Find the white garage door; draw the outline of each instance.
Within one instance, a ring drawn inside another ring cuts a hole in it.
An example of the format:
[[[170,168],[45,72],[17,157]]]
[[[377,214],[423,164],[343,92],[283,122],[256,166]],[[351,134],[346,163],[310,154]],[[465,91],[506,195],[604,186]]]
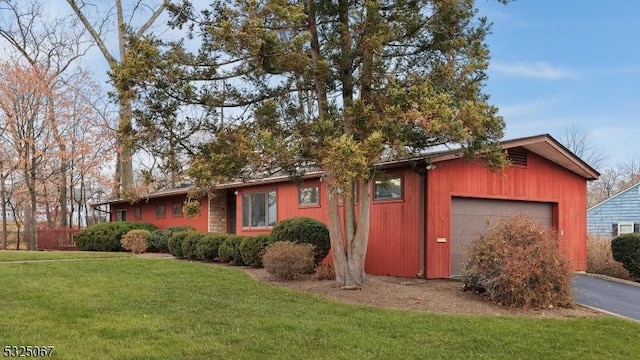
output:
[[[464,254],[467,247],[502,217],[517,214],[527,214],[540,224],[549,227],[553,226],[553,203],[502,200],[467,198],[453,197],[451,206],[450,276],[457,276],[461,274],[461,264],[464,259]]]

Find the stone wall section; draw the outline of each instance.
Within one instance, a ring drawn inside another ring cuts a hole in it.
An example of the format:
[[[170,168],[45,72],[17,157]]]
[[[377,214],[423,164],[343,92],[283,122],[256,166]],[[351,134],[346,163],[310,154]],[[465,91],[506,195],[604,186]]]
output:
[[[218,233],[227,233],[227,190],[218,190],[210,193],[208,197],[209,201],[208,205],[209,207],[208,231]]]

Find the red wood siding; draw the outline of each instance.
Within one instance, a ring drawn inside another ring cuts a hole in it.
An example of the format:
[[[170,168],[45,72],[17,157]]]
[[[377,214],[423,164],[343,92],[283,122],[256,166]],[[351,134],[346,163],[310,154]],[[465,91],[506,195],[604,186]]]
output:
[[[179,217],[175,217],[172,213],[173,204],[182,204],[187,195],[175,195],[166,197],[152,198],[147,201],[142,200],[134,204],[125,203],[111,204],[111,221],[115,221],[115,215],[118,210],[126,210],[126,220],[129,222],[141,222],[153,224],[160,229],[164,229],[168,227],[186,225],[194,227],[196,230],[205,232],[208,231],[208,205],[207,198],[202,199],[200,203],[200,214],[190,218],[186,218],[182,213]],[[156,205],[165,204],[165,216],[161,218],[156,217]],[[134,219],[134,208],[139,207],[141,211],[141,215],[140,219]]]
[[[420,176],[411,169],[386,172],[390,175],[401,175],[403,183],[403,200],[371,201],[371,223],[367,257],[366,262],[366,271],[373,274],[390,275],[408,277],[414,277],[419,269],[419,224],[420,220],[419,213],[419,200]]]
[[[450,220],[451,198],[455,196],[550,202],[556,204],[555,213],[555,225],[560,235],[560,251],[570,259],[574,270],[586,270],[586,182],[584,178],[530,152],[527,167],[514,166],[507,169],[502,173],[494,173],[477,164],[458,159],[437,163],[436,168],[428,172],[427,208],[426,215],[427,225],[426,264],[427,278],[441,278],[448,277],[450,268],[449,259]],[[436,238],[446,238],[447,242],[436,243]]]
[[[301,185],[289,182],[276,183],[265,185],[259,185],[248,187],[238,189],[236,197],[237,210],[236,212],[237,234],[244,236],[271,233],[272,227],[260,228],[243,228],[242,223],[242,195],[258,192],[276,191],[277,203],[277,221],[279,222],[285,219],[297,216],[303,216],[319,220],[325,223],[327,222],[326,205],[326,186],[317,179],[312,181],[308,180]],[[309,186],[311,185],[320,185],[319,190],[319,205],[307,206],[302,206],[298,205],[298,190],[299,186]]]
[[[389,175],[401,175],[403,179],[403,200],[372,201],[371,210],[371,226],[365,267],[366,273],[412,277],[417,273],[419,265],[418,247],[419,211],[419,175],[410,170],[389,171]],[[318,180],[307,180],[301,185],[289,182],[255,186],[240,188],[236,197],[237,211],[237,235],[256,235],[270,232],[272,228],[252,229],[242,228],[242,194],[247,193],[271,191],[275,190],[277,194],[277,220],[279,221],[296,216],[305,216],[327,223],[327,200],[326,186]],[[298,201],[298,187],[311,185],[320,185],[320,204],[316,206],[299,206]]]

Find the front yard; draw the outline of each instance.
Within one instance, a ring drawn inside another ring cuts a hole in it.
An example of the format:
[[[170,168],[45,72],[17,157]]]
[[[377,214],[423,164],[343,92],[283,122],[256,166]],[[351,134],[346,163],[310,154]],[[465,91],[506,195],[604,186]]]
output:
[[[84,258],[74,261],[10,262],[28,255],[29,259],[52,258],[51,252],[13,253],[0,252],[0,272],[3,286],[0,290],[0,346],[55,346],[52,357],[64,359],[127,359],[195,359],[228,358],[328,359],[487,358],[569,358],[582,359],[639,358],[640,352],[636,341],[640,333],[640,324],[611,317],[599,317],[560,319],[432,314],[397,310],[387,310],[341,303],[258,282],[240,270],[194,262],[139,258],[122,254],[104,254],[87,256],[80,253],[56,253],[55,258]]]

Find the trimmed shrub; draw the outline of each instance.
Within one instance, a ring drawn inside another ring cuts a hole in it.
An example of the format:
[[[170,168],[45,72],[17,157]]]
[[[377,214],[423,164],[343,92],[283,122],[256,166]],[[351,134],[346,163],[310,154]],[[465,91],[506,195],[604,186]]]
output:
[[[240,236],[230,235],[224,241],[219,247],[218,254],[220,262],[238,266],[243,265],[242,257],[239,249],[240,245],[244,238]]]
[[[200,260],[209,261],[213,261],[218,258],[219,247],[229,235],[225,234],[220,234],[210,233],[204,235],[198,242],[195,248],[196,259]]]
[[[195,250],[197,245],[200,239],[206,234],[194,231],[189,231],[187,236],[183,240],[181,245],[182,247],[183,257],[187,259],[196,259],[196,255]]]
[[[180,258],[184,258],[183,248],[182,247],[182,243],[187,236],[194,231],[180,231],[172,234],[168,241],[168,247],[171,254],[176,257]]]
[[[97,251],[114,252],[123,251],[120,241],[123,235],[132,230],[137,229],[142,229],[152,231],[157,229],[154,225],[146,223],[116,222],[109,222],[92,225],[86,228],[74,235],[74,239],[79,249],[83,251]]]
[[[587,239],[587,272],[597,274],[628,280],[632,280],[632,279],[628,271],[624,268],[623,264],[614,260],[612,253],[611,239],[605,238],[599,238],[590,235]]]
[[[268,245],[273,243],[271,235],[256,235],[258,236],[245,237],[241,243],[239,249],[242,259],[243,263],[247,265],[255,268],[259,268],[263,267],[262,257],[264,252]]]
[[[315,272],[315,278],[318,280],[335,280],[335,271],[333,263],[322,263],[316,267]]]
[[[169,252],[168,241],[172,234],[176,232],[187,231],[195,231],[194,227],[188,226],[174,226],[176,227],[171,227],[161,230],[157,230],[152,232],[149,240],[149,245],[148,252],[158,252],[165,253]]]
[[[635,233],[631,234],[626,234],[618,236],[611,241],[611,247],[613,259],[621,263],[635,281],[640,281],[640,233]]]
[[[539,225],[526,215],[516,215],[501,219],[498,223],[479,239],[471,245],[467,255],[467,260],[463,267],[463,281],[466,289],[472,289],[483,293],[496,303],[506,306],[528,308],[559,307],[571,307],[573,303],[570,284],[570,280],[572,275],[568,261],[559,253],[556,233]]]
[[[267,247],[263,256],[263,262],[267,272],[282,280],[292,280],[300,278],[304,274],[312,273],[314,269],[314,249],[312,244],[302,244],[291,242],[275,242]]]
[[[321,222],[317,220],[305,217],[293,217],[295,218],[286,219],[278,223],[273,229],[271,235],[274,241],[284,241],[300,243],[307,243],[315,246],[314,253],[314,260],[315,264],[319,264],[327,255],[330,249],[330,240],[328,228]]]
[[[141,229],[135,229],[126,233],[122,238],[120,242],[123,249],[128,250],[136,254],[143,253],[147,250],[150,236],[151,232],[147,230]]]

